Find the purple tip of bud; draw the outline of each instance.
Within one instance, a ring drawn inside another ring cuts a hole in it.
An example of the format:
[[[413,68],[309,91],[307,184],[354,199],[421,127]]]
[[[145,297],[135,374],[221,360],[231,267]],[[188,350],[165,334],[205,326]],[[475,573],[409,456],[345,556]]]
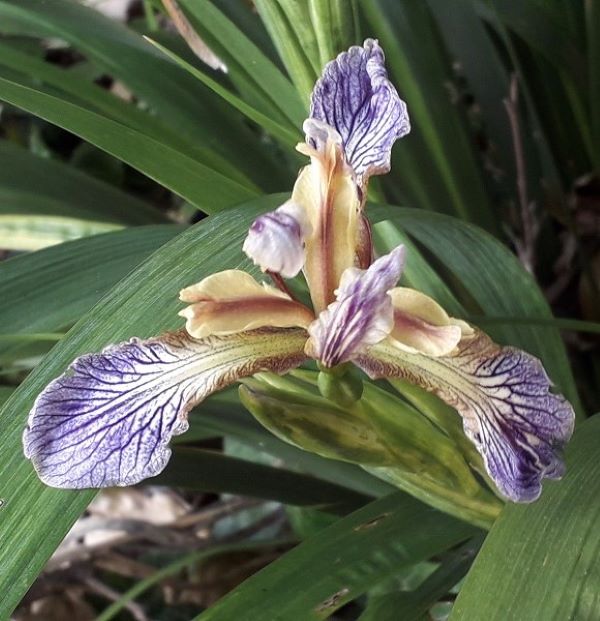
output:
[[[387,76],[384,53],[376,40],[367,39],[362,47],[354,46],[327,64],[312,93],[310,116],[331,126],[341,137],[348,163],[354,170],[360,185],[365,186],[369,176],[388,172],[390,168],[391,149],[395,141],[410,132],[410,123],[405,103],[401,99]]]
[[[359,351],[384,339],[393,329],[393,310],[391,298],[387,292],[397,284],[402,272],[405,258],[405,246],[400,246],[391,252],[375,261],[366,271],[351,267],[345,271],[336,294],[336,301],[329,305],[309,327],[311,338],[311,355],[319,359],[324,366],[331,367],[352,359]]]
[[[310,235],[311,229],[302,207],[296,203],[288,202],[272,212],[259,216],[252,224],[243,246],[244,251],[262,270],[277,273],[286,278],[295,277],[303,267],[305,258],[304,249],[304,240]]]

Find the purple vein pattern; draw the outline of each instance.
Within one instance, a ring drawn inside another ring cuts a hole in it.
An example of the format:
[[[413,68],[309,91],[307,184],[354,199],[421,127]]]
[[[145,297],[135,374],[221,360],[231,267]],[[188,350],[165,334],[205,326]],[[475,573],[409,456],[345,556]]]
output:
[[[400,246],[391,252],[378,259],[366,270],[352,268],[344,272],[336,294],[337,300],[330,305],[308,329],[311,336],[310,353],[318,358],[326,367],[331,367],[351,359],[359,349],[378,342],[385,338],[393,328],[393,311],[391,298],[387,293],[399,280],[404,264],[405,251],[404,246]]]
[[[560,457],[561,450],[572,434],[574,422],[574,412],[563,396],[550,392],[551,383],[538,359],[522,351],[510,347],[502,348],[495,344],[484,334],[476,333],[460,343],[456,353],[434,359],[416,354],[403,353],[386,344],[373,347],[367,354],[358,358],[355,363],[372,377],[400,377],[418,384],[439,396],[461,414],[465,431],[483,457],[487,471],[504,497],[516,502],[532,502],[540,496],[542,478],[558,479],[564,472],[564,465]]]
[[[410,132],[410,124],[406,106],[387,77],[384,54],[377,41],[368,38],[362,47],[354,46],[327,64],[312,93],[310,117],[326,123],[337,130],[341,136],[347,160],[353,169],[360,185],[364,187],[370,175],[387,173],[390,169],[391,148],[396,140]]]
[[[85,355],[75,360],[68,371],[48,385],[35,402],[23,440],[25,455],[31,459],[42,481],[51,486],[74,489],[131,485],[162,472],[170,457],[169,440],[188,429],[187,415],[190,409],[207,396],[239,378],[264,370],[283,372],[299,364],[304,358],[302,351],[307,335],[303,330],[281,330],[263,329],[230,335],[193,340],[184,330],[143,341],[136,339],[105,349],[102,353]]]

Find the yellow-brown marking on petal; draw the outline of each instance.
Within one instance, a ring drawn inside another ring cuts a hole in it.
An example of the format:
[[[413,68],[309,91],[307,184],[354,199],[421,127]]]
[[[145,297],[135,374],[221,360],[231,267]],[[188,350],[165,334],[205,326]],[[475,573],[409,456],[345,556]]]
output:
[[[250,275],[239,270],[228,270],[210,276],[200,282],[181,291],[179,299],[192,304],[178,313],[186,320],[186,328],[189,334],[196,338],[202,338],[212,334],[228,334],[267,326],[280,327],[307,327],[314,318],[312,311],[302,304],[292,299],[286,294],[271,286],[259,283]]]

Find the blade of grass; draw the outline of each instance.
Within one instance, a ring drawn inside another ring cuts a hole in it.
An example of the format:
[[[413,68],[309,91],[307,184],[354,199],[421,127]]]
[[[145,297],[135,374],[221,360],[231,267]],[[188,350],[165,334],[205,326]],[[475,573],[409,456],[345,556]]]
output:
[[[541,498],[533,505],[507,505],[488,536],[459,594],[450,617],[451,621],[470,621],[475,618],[497,621],[509,619],[543,619],[549,621],[598,619],[600,612],[600,593],[598,589],[598,550],[600,546],[600,532],[597,527],[600,516],[600,462],[596,456],[600,439],[600,416],[596,415],[584,423],[576,432],[566,451],[567,470],[563,481],[548,484]]]
[[[312,476],[256,463],[215,452],[194,448],[177,447],[167,470],[153,479],[153,484],[218,493],[230,493],[276,501],[296,506],[309,506],[334,513],[345,514],[366,504],[373,498]]]
[[[253,196],[256,192],[216,171],[129,127],[96,113],[21,83],[0,78],[0,98],[12,104],[70,131],[129,164],[181,196],[207,213],[212,213],[231,206]]]
[[[346,603],[356,598],[380,581],[395,574],[402,567],[422,561],[466,539],[477,531],[473,527],[435,511],[412,498],[400,493],[375,501],[317,533],[252,577],[195,619],[199,621],[222,621],[241,618],[318,620],[327,618]]]
[[[261,126],[279,140],[284,146],[293,147],[302,139],[300,132],[295,132],[281,125],[263,113],[255,109],[237,96],[204,73],[194,67],[181,58],[152,39],[148,39],[149,42],[171,59],[196,78],[204,83],[217,94],[247,117]]]
[[[142,594],[165,579],[180,572],[185,568],[196,565],[215,557],[232,553],[255,551],[273,548],[286,547],[295,543],[293,539],[279,539],[271,541],[260,541],[238,542],[230,544],[219,544],[209,548],[197,550],[188,554],[158,570],[150,576],[139,581],[116,601],[107,608],[97,617],[95,621],[109,621],[115,618],[119,612],[123,610],[128,603],[133,601]]]

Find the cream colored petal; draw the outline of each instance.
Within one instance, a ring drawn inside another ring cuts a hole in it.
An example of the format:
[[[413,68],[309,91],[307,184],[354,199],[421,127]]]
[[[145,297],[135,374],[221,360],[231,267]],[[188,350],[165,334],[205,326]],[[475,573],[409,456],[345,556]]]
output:
[[[312,311],[286,294],[271,286],[258,283],[251,275],[239,270],[228,270],[208,277],[202,281],[181,291],[180,299],[191,304],[179,313],[186,321],[186,331],[195,338],[203,338],[212,334],[229,334],[265,326],[280,327],[306,327],[315,319]]]
[[[180,293],[180,301],[191,303],[209,300],[216,300],[223,299],[232,300],[258,296],[263,297],[277,297],[290,300],[290,297],[276,288],[265,283],[259,283],[249,274],[241,270],[227,270],[212,275],[195,284],[185,288]]]
[[[317,313],[325,309],[335,298],[334,292],[337,287],[344,270],[354,265],[359,239],[359,232],[361,205],[356,184],[351,169],[346,165],[341,147],[330,140],[322,152],[304,144],[298,149],[311,157],[311,164],[301,171],[293,190],[292,201],[304,207],[312,226],[312,235],[306,239],[306,257],[304,271],[309,287],[314,308]]]
[[[472,333],[472,329],[464,322],[450,318],[440,305],[432,299],[424,294],[413,289],[397,287],[389,292],[394,308],[394,328],[392,332],[392,337],[395,345],[409,352],[415,353],[419,352],[431,356],[442,356],[451,352],[457,345],[463,335]]]

